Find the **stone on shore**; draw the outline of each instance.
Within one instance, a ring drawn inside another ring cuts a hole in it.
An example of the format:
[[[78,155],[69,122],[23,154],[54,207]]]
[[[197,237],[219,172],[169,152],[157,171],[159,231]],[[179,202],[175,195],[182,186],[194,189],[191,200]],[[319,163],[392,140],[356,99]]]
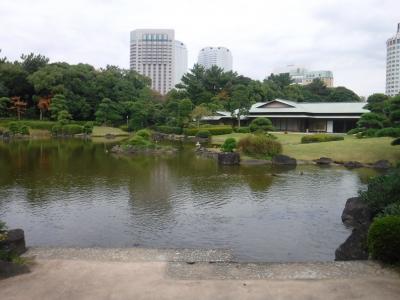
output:
[[[11,252],[15,254],[20,255],[27,251],[26,250],[24,232],[22,229],[15,229],[7,231],[7,238],[4,240],[0,241],[0,247],[4,249],[8,252]]]
[[[285,155],[277,155],[273,157],[272,162],[273,164],[282,165],[297,165],[297,163],[296,159]]]
[[[347,238],[345,242],[338,247],[335,252],[335,261],[360,260],[368,260],[367,238],[368,230],[368,226],[361,226],[353,229],[351,235]]]
[[[326,157],[320,157],[319,159],[313,160],[317,163],[315,164],[324,165],[329,165],[334,161],[330,158]]]
[[[348,161],[344,163],[344,166],[348,168],[359,168],[364,167],[364,164],[360,163],[362,162],[354,161]]]
[[[390,162],[387,160],[380,160],[376,161],[376,162],[372,164],[372,167],[378,169],[389,169],[391,166]]]
[[[221,165],[239,165],[240,163],[240,154],[236,152],[221,152],[223,153],[218,153],[218,163]]]

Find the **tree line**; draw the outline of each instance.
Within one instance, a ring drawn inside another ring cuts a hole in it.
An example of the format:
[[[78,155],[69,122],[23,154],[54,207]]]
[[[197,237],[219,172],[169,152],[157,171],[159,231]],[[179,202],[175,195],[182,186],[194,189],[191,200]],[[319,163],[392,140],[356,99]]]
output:
[[[280,98],[301,102],[337,102],[360,101],[360,97],[346,87],[327,88],[321,80],[315,80],[310,84],[305,86],[294,84],[288,74],[272,74],[262,81],[250,79],[235,72],[226,72],[215,66],[207,70],[197,64],[183,76],[181,83],[164,96],[152,90],[150,79],[132,70],[127,70],[114,66],[97,69],[90,65],[81,63],[74,65],[63,62],[50,63],[48,58],[39,54],[22,55],[19,61],[10,61],[6,58],[0,58],[0,117],[20,116],[31,119],[67,119],[92,121],[116,126],[128,123],[131,130],[156,125],[164,125],[182,127],[187,126],[194,120],[198,123],[201,118],[220,110],[231,112],[238,111],[237,117],[247,113],[252,104]]]

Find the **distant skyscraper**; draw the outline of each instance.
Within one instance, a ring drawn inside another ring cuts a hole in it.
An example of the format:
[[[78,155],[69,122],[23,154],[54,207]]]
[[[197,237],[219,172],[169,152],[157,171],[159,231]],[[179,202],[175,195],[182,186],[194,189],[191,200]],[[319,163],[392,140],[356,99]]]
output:
[[[187,49],[184,43],[183,43],[179,41],[175,40],[175,45],[174,49],[175,57],[175,68],[174,85],[175,85],[181,82],[182,77],[186,72],[187,74],[188,64],[188,60]]]
[[[198,64],[202,65],[207,69],[211,68],[211,66],[215,65],[221,68],[225,71],[232,71],[232,55],[230,50],[224,47],[207,47],[200,50],[198,58]]]
[[[164,95],[170,90],[179,82],[181,74],[185,72],[187,67],[187,53],[185,45],[174,38],[174,30],[168,29],[138,29],[130,32],[130,68],[145,76],[149,77],[152,81],[151,88],[157,91]]]
[[[398,23],[396,35],[388,39],[386,43],[387,49],[387,54],[386,75],[386,94],[390,96],[394,96],[400,93],[400,23]]]

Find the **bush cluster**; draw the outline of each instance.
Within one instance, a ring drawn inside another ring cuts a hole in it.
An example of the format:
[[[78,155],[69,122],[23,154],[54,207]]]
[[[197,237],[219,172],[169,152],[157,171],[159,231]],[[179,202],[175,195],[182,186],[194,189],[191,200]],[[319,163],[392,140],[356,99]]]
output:
[[[10,122],[8,125],[8,129],[10,132],[10,133],[14,134],[29,135],[29,128],[25,123],[21,122]]]
[[[83,132],[86,134],[91,134],[93,132],[94,122],[89,122],[91,121],[87,122],[83,125]]]
[[[266,118],[255,118],[250,124],[249,128],[251,132],[255,132],[259,131],[262,132],[266,132],[274,130],[274,128],[270,119]]]
[[[378,137],[385,137],[383,136],[392,137],[396,137],[394,138],[400,137],[400,128],[388,127],[386,128],[380,129],[375,132],[375,136]]]
[[[279,142],[264,135],[258,134],[260,135],[249,134],[239,140],[238,147],[242,152],[250,156],[265,158],[272,157],[282,152],[282,146]]]
[[[187,136],[196,136],[199,131],[201,130],[205,130],[209,131],[211,135],[220,135],[229,134],[233,132],[233,131],[232,127],[228,126],[212,126],[214,127],[210,127],[192,128],[185,128],[183,131],[183,133]]]
[[[400,262],[400,216],[384,216],[386,217],[376,218],[369,228],[368,237],[368,246],[369,252],[372,258],[381,260],[381,261],[389,263],[393,263]]]
[[[344,140],[344,137],[339,135],[325,134],[314,134],[310,135],[306,135],[302,137],[301,142],[302,143],[315,143],[324,142],[335,141]]]
[[[224,152],[233,152],[235,148],[236,150],[237,145],[236,140],[233,138],[227,138],[221,146],[221,151]]]
[[[372,211],[374,215],[382,212],[388,206],[395,203],[400,203],[400,169],[396,168],[389,173],[385,175],[374,177],[369,181],[366,191],[361,191],[360,196],[367,204]]]
[[[152,135],[151,131],[147,129],[140,129],[142,130],[138,130],[135,134],[135,136],[140,136],[147,140],[151,140],[150,139]]]
[[[201,138],[209,138],[211,135],[210,131],[205,129],[203,129],[199,130],[196,134],[196,137]]]
[[[64,125],[60,124],[56,123],[58,124],[53,125],[51,131],[53,135],[71,135],[80,134],[86,132],[85,130],[92,131],[92,127],[89,126],[91,125],[83,126],[76,124],[68,124]]]
[[[135,135],[124,144],[128,145],[133,146],[136,148],[143,149],[147,149],[154,148],[155,146],[155,144],[153,143],[148,139],[141,135]]]
[[[238,133],[250,133],[250,127],[243,126],[239,128],[235,128],[234,131]]]
[[[177,127],[169,126],[163,125],[165,126],[156,126],[155,129],[156,131],[167,134],[182,134],[182,129],[181,127]]]

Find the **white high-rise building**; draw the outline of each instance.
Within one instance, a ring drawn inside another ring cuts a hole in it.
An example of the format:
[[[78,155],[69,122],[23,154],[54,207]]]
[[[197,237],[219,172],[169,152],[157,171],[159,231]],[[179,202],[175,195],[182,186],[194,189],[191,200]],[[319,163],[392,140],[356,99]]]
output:
[[[400,23],[398,23],[396,35],[388,39],[386,43],[387,49],[387,54],[386,75],[386,94],[390,96],[394,96],[400,93]]]
[[[174,55],[175,53],[175,68],[174,85],[175,85],[181,82],[182,77],[186,72],[187,74],[188,64],[188,58],[187,49],[184,43],[183,43],[179,41],[175,40]]]
[[[221,68],[226,72],[232,70],[232,54],[230,50],[224,47],[207,47],[200,50],[198,57],[198,64],[203,66],[208,69],[215,65]]]
[[[174,35],[174,30],[170,29],[138,29],[130,32],[130,68],[151,79],[151,88],[164,95],[175,86],[180,75],[186,71],[187,65],[187,52],[184,44],[175,40]]]

